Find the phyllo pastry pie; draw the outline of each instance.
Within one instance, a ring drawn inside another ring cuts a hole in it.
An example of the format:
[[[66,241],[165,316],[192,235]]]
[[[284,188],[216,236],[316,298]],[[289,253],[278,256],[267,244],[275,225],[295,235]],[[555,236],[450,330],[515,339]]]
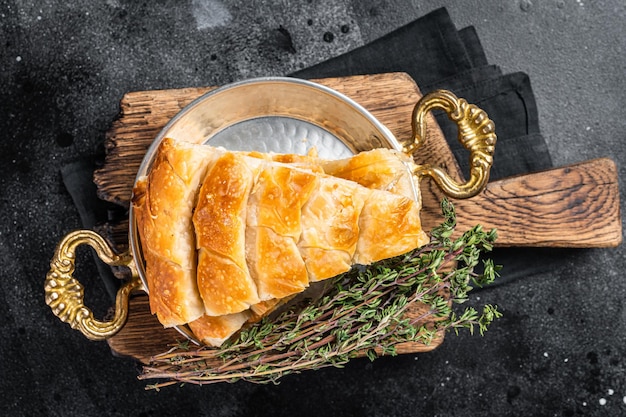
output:
[[[313,282],[325,280],[347,271],[355,264],[365,265],[405,253],[426,243],[429,239],[422,229],[419,215],[420,198],[412,184],[405,157],[392,150],[378,149],[339,161],[324,161],[313,155],[308,156],[234,152],[219,148],[165,139],[160,145],[156,158],[147,175],[139,180],[134,190],[133,205],[143,252],[151,310],[165,327],[188,324],[198,339],[207,345],[218,346],[249,321],[272,310],[279,302],[302,292]]]

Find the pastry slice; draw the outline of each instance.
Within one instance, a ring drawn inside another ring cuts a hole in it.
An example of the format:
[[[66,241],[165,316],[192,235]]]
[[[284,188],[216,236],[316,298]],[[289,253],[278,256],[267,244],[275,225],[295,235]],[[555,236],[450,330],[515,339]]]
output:
[[[359,217],[365,201],[368,197],[370,190],[356,183],[327,176],[320,176],[319,184],[302,209],[302,234],[298,243],[298,247],[307,269],[310,281],[314,282],[333,277],[349,270],[352,265],[352,259],[355,252],[359,236]]]
[[[242,312],[215,317],[205,315],[189,323],[189,327],[200,342],[207,345],[216,347],[220,346],[237,331],[241,329],[244,324],[248,321],[251,315],[249,311]]]
[[[294,154],[272,153],[264,153],[256,151],[247,152],[243,153],[248,156],[274,162],[289,164],[290,166],[318,173],[324,173],[323,167],[320,163],[321,161],[318,157],[316,152],[313,148],[307,155]]]
[[[248,201],[246,237],[247,259],[251,274],[257,285],[259,298],[264,301],[276,298],[280,299],[302,291],[308,286],[309,280],[306,266],[296,245],[302,232],[301,219],[302,207],[318,184],[318,177],[310,171],[299,170],[287,165],[266,163],[260,171]]]
[[[274,311],[274,310],[285,302],[284,300],[289,300],[289,298],[281,299],[274,298],[269,300],[263,301],[252,306],[251,306],[250,310],[251,316],[248,320],[249,323],[254,323],[260,321],[264,317]]]
[[[367,188],[387,191],[410,198],[420,203],[418,189],[414,187],[409,166],[412,162],[409,156],[396,150],[384,148],[377,148],[372,150],[359,153],[351,157],[338,160],[320,160],[319,164],[326,174],[356,182]]]
[[[400,255],[412,249],[425,245],[429,240],[427,234],[422,230],[418,206],[414,200],[379,190],[372,190],[363,207],[359,220],[359,228],[360,232],[356,250],[352,259],[354,264],[368,265],[374,262]],[[390,198],[390,194],[396,197]]]
[[[197,203],[193,217],[198,253],[197,278],[198,288],[204,304],[206,315],[217,316],[237,313],[248,309],[250,305],[260,302],[256,286],[251,276],[247,265],[245,251],[246,218],[247,202],[258,169],[262,161],[254,158],[250,158],[231,152],[224,152],[209,168],[199,192]]]
[[[139,179],[133,191],[133,207],[141,242],[146,268],[146,278],[150,296],[150,307],[152,312],[166,328],[187,323],[201,317],[205,311],[196,283],[196,264],[195,241],[191,218],[195,206],[198,187],[215,152],[214,148],[201,148],[191,145],[178,144],[169,139],[165,139],[158,148],[154,162],[147,177]]]

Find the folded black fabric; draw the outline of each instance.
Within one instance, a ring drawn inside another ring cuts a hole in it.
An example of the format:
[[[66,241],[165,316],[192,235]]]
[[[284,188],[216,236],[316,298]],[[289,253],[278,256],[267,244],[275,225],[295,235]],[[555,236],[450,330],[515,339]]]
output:
[[[65,186],[69,192],[80,216],[81,222],[84,228],[91,230],[98,224],[108,220],[110,210],[116,210],[111,205],[98,198],[96,186],[93,180],[93,173],[96,167],[94,160],[80,160],[65,165],[61,170],[62,179]],[[97,255],[94,252],[94,257],[98,273],[102,279],[107,292],[111,299],[115,299],[115,296],[120,285],[119,281],[114,276],[110,268],[98,259]]]
[[[466,76],[467,85],[461,85],[461,79],[456,79],[437,85],[437,88],[446,88],[484,110],[495,123],[498,140],[494,157],[494,163],[491,173],[491,180],[551,168],[552,162],[544,139],[540,134],[538,122],[538,112],[529,77],[523,73],[517,72],[489,79],[470,83]],[[461,165],[467,174],[467,152],[456,139],[458,128],[443,114],[437,114],[436,118],[451,148]]]
[[[420,85],[419,87],[422,93],[426,93],[438,89],[447,89],[457,93],[458,94],[463,89],[467,89],[484,82],[488,82],[496,79],[502,76],[501,70],[498,66],[486,64],[486,65],[477,66],[443,79],[437,80],[429,84]]]
[[[423,93],[438,89],[447,89],[482,108],[495,123],[498,140],[491,177],[495,179],[550,168],[552,164],[545,142],[539,131],[537,108],[528,76],[522,73],[503,74],[498,66],[489,64],[475,29],[471,26],[458,31],[444,7],[434,11],[364,46],[290,75],[301,78],[319,78],[391,72],[406,72],[415,80]],[[92,178],[94,166],[87,163],[77,163],[65,167],[62,172],[65,184],[74,200],[86,228],[91,228],[95,223],[107,221],[105,203],[97,198]],[[503,274],[500,284],[540,271],[552,255],[552,251],[528,249],[522,250],[498,249],[493,253],[496,263],[507,265],[506,270],[516,272]],[[436,114],[436,118],[462,169],[467,170],[467,152],[458,144],[456,127],[442,114]],[[113,294],[118,282],[110,273],[102,268],[102,276],[108,291]],[[530,256],[537,262],[527,262]]]
[[[476,29],[472,26],[470,26],[459,30],[459,36],[463,43],[464,47],[473,67],[488,66],[488,60],[478,36]]]
[[[290,75],[301,78],[318,78],[395,72],[407,72],[420,86],[430,84],[472,68],[472,59],[468,54],[464,43],[445,8],[440,8],[368,44],[341,55],[305,69],[296,72]],[[474,43],[473,57],[480,56]]]
[[[436,89],[446,89],[483,109],[495,123],[498,141],[491,178],[496,179],[549,168],[552,164],[545,142],[539,131],[537,107],[528,76],[519,72],[503,75],[499,67],[489,64],[475,29],[471,26],[457,31],[445,8],[440,8],[362,47],[292,74],[301,78],[318,78],[389,72],[406,72],[415,80],[423,94]],[[467,154],[457,140],[457,127],[442,113],[436,113],[436,118],[448,143],[458,159],[462,169],[467,174]]]

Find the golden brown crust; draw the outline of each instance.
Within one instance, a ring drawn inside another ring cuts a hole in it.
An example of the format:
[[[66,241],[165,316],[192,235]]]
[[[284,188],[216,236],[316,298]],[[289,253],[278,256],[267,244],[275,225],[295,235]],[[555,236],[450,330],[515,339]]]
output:
[[[353,258],[353,263],[367,265],[380,260],[403,254],[428,242],[428,237],[422,229],[416,202],[408,198],[400,196],[390,197],[389,193],[373,189],[363,208],[359,221],[360,234],[356,252]]]
[[[410,198],[420,203],[419,189],[413,186],[409,167],[410,161],[409,156],[392,149],[379,148],[368,151],[362,152],[351,157],[338,160],[324,160],[319,162],[326,174],[356,182],[367,188],[387,191]]]
[[[218,347],[240,329],[249,319],[252,314],[245,310],[244,312],[215,317],[205,315],[189,323],[190,328],[199,341],[209,346]]]
[[[260,321],[264,317],[269,314],[285,302],[291,298],[289,297],[283,299],[272,299],[266,300],[251,306],[250,311],[251,315],[247,322],[254,323]]]
[[[135,213],[145,259],[148,289],[151,293],[150,299],[151,309],[163,325],[167,327],[184,324],[199,317],[205,312],[197,290],[195,249],[193,232],[191,228],[191,215],[195,202],[195,196],[199,182],[205,171],[206,154],[197,152],[193,147],[184,148],[176,147],[173,141],[166,139],[161,143],[148,177],[138,181],[134,191],[133,208]]]
[[[240,312],[259,302],[256,286],[251,277],[246,263],[245,250],[246,207],[249,194],[255,175],[250,165],[246,164],[243,156],[230,152],[226,152],[214,162],[208,171],[199,193],[197,205],[193,217],[198,249],[198,287],[205,306],[206,314],[216,316]]]
[[[270,228],[266,227],[248,227],[247,237],[250,256],[249,267],[256,283],[260,300],[267,300],[275,298],[283,298],[302,291],[308,286],[309,281],[305,264],[293,239],[289,237],[279,235]]]
[[[326,176],[320,177],[318,188],[314,191],[302,210],[302,224],[303,230],[298,246],[305,261],[310,281],[314,282],[326,279],[347,271],[351,268],[352,264],[351,260],[355,251],[359,234],[359,226],[358,221],[364,202],[369,190],[355,183]]]
[[[246,320],[266,314],[284,299],[304,290],[310,282],[326,279],[347,271],[356,263],[367,264],[406,252],[427,242],[426,234],[421,230],[418,203],[401,195],[412,195],[405,182],[411,178],[403,162],[388,150],[360,154],[351,159],[334,162],[323,162],[313,155],[305,156],[231,152],[202,145],[193,145],[164,140],[160,147],[148,177],[138,181],[134,190],[133,204],[144,253],[151,308],[165,326],[189,324],[196,335],[207,344],[218,345],[240,328]],[[326,169],[342,179],[322,173],[322,165]]]
[[[317,177],[311,172],[295,170],[288,166],[265,164],[259,175],[249,198],[246,235],[247,259],[251,273],[256,283],[260,300],[268,300],[274,298],[283,298],[302,291],[308,286],[307,270],[296,245],[301,233],[301,213],[302,207],[317,184]]]
[[[315,152],[313,152],[307,155],[272,153],[264,153],[256,151],[252,151],[250,152],[242,152],[242,154],[251,157],[290,165],[290,166],[318,173],[325,173],[320,163],[320,160]]]

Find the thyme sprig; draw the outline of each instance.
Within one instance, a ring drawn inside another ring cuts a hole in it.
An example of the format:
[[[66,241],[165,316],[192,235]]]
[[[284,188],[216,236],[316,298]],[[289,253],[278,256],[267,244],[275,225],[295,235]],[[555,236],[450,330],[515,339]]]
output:
[[[476,327],[482,336],[493,320],[502,315],[494,305],[484,305],[481,312],[470,306],[458,313],[452,306],[466,301],[473,285],[482,286],[492,282],[497,277],[499,268],[490,260],[484,260],[481,273],[475,271],[482,253],[490,251],[496,238],[496,230],[485,231],[479,224],[452,240],[456,225],[454,207],[448,200],[442,200],[443,223],[431,231],[431,243],[404,255],[379,262],[366,268],[357,268],[334,279],[330,288],[322,297],[304,306],[295,306],[282,312],[276,317],[268,317],[241,331],[237,337],[218,348],[204,348],[190,349],[187,343],[176,346],[164,353],[152,358],[151,363],[144,367],[139,379],[156,379],[161,381],[147,387],[154,389],[177,383],[205,384],[243,380],[260,383],[277,382],[281,376],[306,370],[331,366],[340,367],[356,356],[366,356],[372,360],[382,355],[397,355],[397,346],[404,343],[428,345],[442,337],[445,332],[467,329],[473,334]]]

